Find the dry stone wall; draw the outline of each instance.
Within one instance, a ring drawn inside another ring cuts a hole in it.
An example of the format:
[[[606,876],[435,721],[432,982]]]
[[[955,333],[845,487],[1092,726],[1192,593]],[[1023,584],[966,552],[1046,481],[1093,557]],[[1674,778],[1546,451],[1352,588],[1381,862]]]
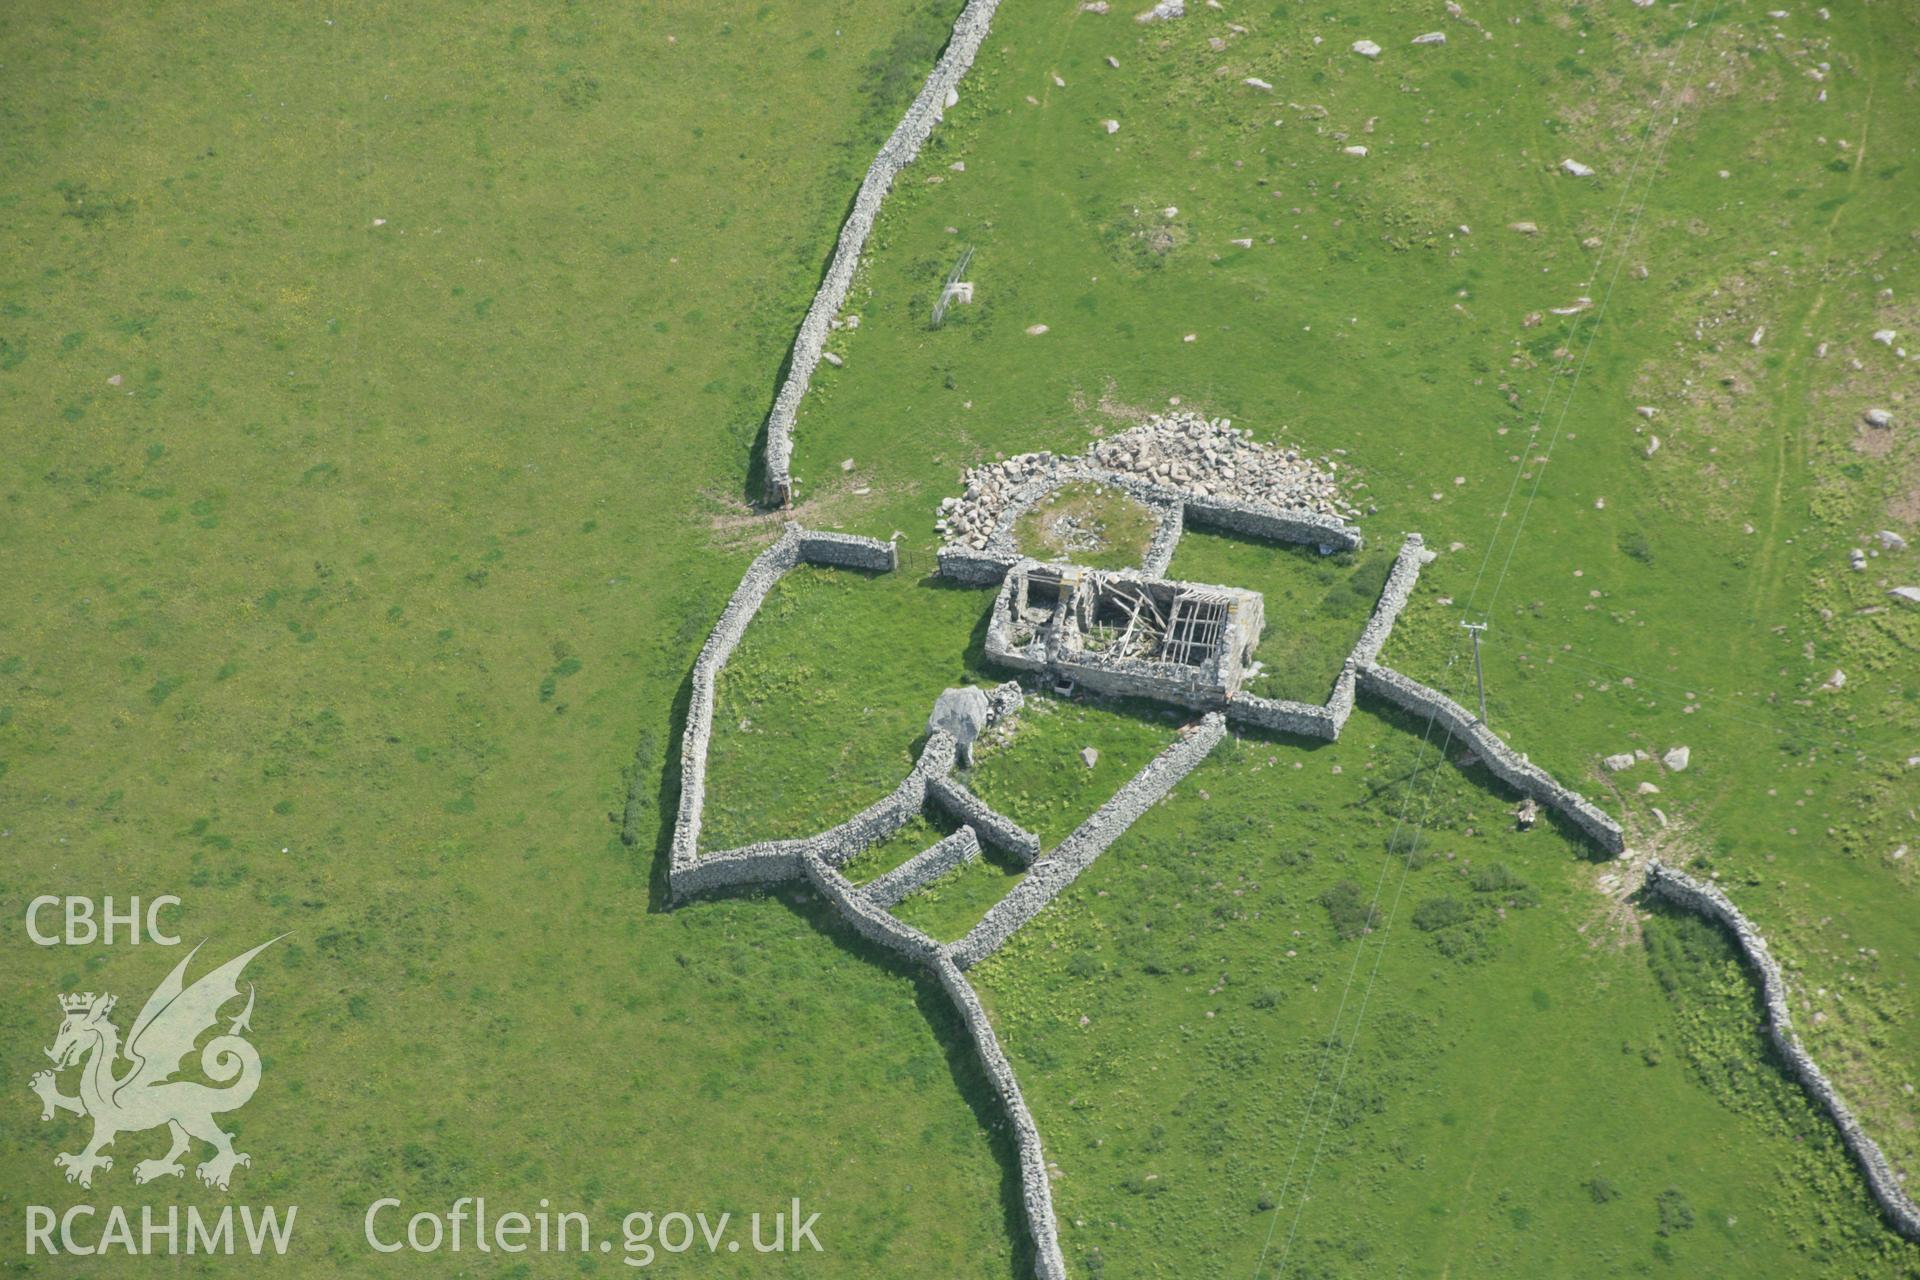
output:
[[[1349,660],[1356,666],[1371,665],[1377,661],[1399,615],[1408,603],[1422,567],[1436,557],[1425,547],[1423,537],[1417,532],[1406,535],[1379,599]]]
[[[897,547],[893,542],[835,532],[804,530],[800,534],[800,555],[805,562],[818,565],[844,567],[889,573],[898,566]]]
[[[1337,738],[1340,727],[1328,707],[1291,700],[1275,700],[1240,692],[1226,704],[1226,715],[1232,723],[1249,725],[1266,730],[1329,740]]]
[[[1453,737],[1466,742],[1489,771],[1516,790],[1561,813],[1604,850],[1617,854],[1625,849],[1624,832],[1615,821],[1576,792],[1570,790],[1508,746],[1475,717],[1446,696],[1388,668],[1369,664],[1359,670],[1360,689],[1413,713],[1430,717]]]
[[[916,158],[983,43],[1000,0],[969,0],[956,22],[946,48],[926,82],[871,164],[843,225],[828,270],[800,326],[789,357],[787,376],[778,392],[766,425],[766,502],[785,507],[791,499],[792,434],[797,413],[823,352],[827,335],[846,299],[862,252],[880,208],[897,175]]]
[[[973,989],[952,959],[944,954],[935,959],[934,970],[961,1017],[989,1079],[1011,1123],[1019,1156],[1023,1203],[1035,1254],[1035,1274],[1038,1280],[1065,1280],[1067,1273],[1059,1241],[1047,1170],[1038,1130],[1024,1099],[1010,1064]]]
[[[941,953],[941,945],[924,933],[898,920],[888,911],[871,901],[834,868],[817,855],[809,855],[801,862],[806,879],[823,895],[850,927],[867,939],[919,963],[932,965]]]
[[[1517,755],[1449,698],[1374,663],[1424,564],[1432,558],[1415,533],[1404,544],[1377,605],[1325,706],[1240,695],[1208,714],[1144,768],[1049,854],[1042,856],[1039,839],[990,807],[951,777],[958,747],[949,734],[933,731],[909,775],[888,796],[834,828],[800,840],[762,842],[701,857],[698,849],[717,677],[776,581],[801,562],[887,572],[899,563],[893,543],[788,526],[778,541],[751,564],[696,661],[682,752],[682,787],[668,879],[675,898],[727,886],[806,879],[860,936],[934,972],[953,1001],[1013,1128],[1019,1153],[1023,1201],[1041,1280],[1064,1280],[1066,1273],[1039,1134],[999,1042],[962,970],[990,956],[1064,890],[1154,804],[1196,768],[1225,735],[1227,720],[1314,737],[1334,739],[1351,712],[1357,688],[1433,718],[1471,744],[1497,777],[1565,813],[1605,848],[1620,848],[1621,830],[1605,814]],[[948,946],[897,919],[888,907],[978,855],[982,838],[1030,862],[1029,872],[959,943]],[[1147,559],[1162,573],[1188,520],[1252,536],[1357,548],[1360,536],[1330,517],[1265,510],[1226,500],[1164,491],[1130,476],[1112,481],[1151,502],[1163,516]],[[1827,1083],[1793,1041],[1782,999],[1771,1024],[1802,1079],[1834,1116],[1889,1214],[1911,1235],[1916,1217],[1890,1168]],[[862,889],[836,869],[859,851],[893,834],[930,803],[961,819],[961,829]],[[986,551],[941,549],[941,573],[967,581],[998,582],[1017,558]],[[1743,937],[1744,922],[1712,889],[1670,879],[1668,893],[1690,893]],[[992,722],[1018,711],[1025,695],[1011,680],[989,693]],[[1779,975],[1754,961],[1766,973],[1771,1011]]]
[[[670,857],[670,882],[692,870],[698,858],[698,842],[703,813],[706,766],[711,737],[716,678],[775,583],[799,562],[799,527],[790,525],[776,542],[751,563],[696,660],[681,750],[681,788]]]
[[[751,563],[695,661],[681,752],[681,787],[670,854],[669,885],[676,896],[722,886],[790,878],[799,873],[797,858],[806,842],[776,842],[735,849],[713,859],[700,859],[698,845],[703,816],[706,774],[718,676],[775,584],[799,563],[890,570],[897,564],[895,544],[866,537],[808,530],[789,522],[777,541]],[[853,838],[868,823],[879,828],[894,811],[878,812],[887,801],[814,841],[839,833],[841,839]],[[926,751],[910,780],[918,789],[913,801],[916,806],[924,795]],[[951,768],[951,745],[930,740],[927,751],[948,751],[947,768]]]
[[[1162,752],[1049,854],[1034,863],[1026,876],[950,951],[956,964],[966,969],[999,949],[1012,934],[1039,913],[1136,820],[1198,766],[1225,735],[1225,719],[1218,713],[1209,713],[1179,742]]]
[[[1140,570],[1145,576],[1156,578],[1166,577],[1184,529],[1184,505],[1177,502],[1161,502],[1153,504],[1157,520],[1155,532],[1142,558]]]
[[[1648,889],[1720,924],[1731,933],[1746,962],[1758,977],[1767,1011],[1767,1029],[1773,1044],[1807,1092],[1835,1123],[1848,1150],[1863,1171],[1872,1194],[1894,1227],[1909,1239],[1920,1240],[1920,1210],[1905,1190],[1901,1179],[1872,1138],[1865,1133],[1845,1101],[1804,1048],[1793,1029],[1787,997],[1786,979],[1762,935],[1717,886],[1697,880],[1656,861],[1649,863],[1647,881]]]
[[[987,551],[974,551],[942,546],[936,554],[939,574],[954,582],[974,586],[993,586],[1001,582],[1005,575],[1021,558],[1017,555],[1005,555]]]
[[[980,840],[1012,854],[1029,865],[1040,856],[1041,843],[1038,837],[996,811],[963,785],[949,776],[929,777],[927,796],[928,800],[937,804],[976,832]]]
[[[1320,546],[1333,550],[1357,550],[1364,544],[1359,530],[1333,517],[1305,511],[1294,512],[1278,511],[1226,499],[1188,495],[1185,502],[1186,523],[1264,539]]]
[[[701,863],[722,857],[795,860],[808,856],[818,856],[832,866],[842,865],[864,849],[884,841],[905,826],[921,809],[926,793],[926,776],[917,766],[888,796],[834,828],[800,839],[760,842],[706,856]]]
[[[980,843],[973,828],[963,825],[955,832],[932,845],[900,866],[865,885],[862,891],[869,900],[883,908],[890,908],[928,884],[978,857],[980,852]]]
[[[1343,666],[1343,670],[1336,680],[1332,694],[1327,705],[1333,728],[1333,735],[1336,739],[1351,714],[1355,704],[1357,680],[1356,666],[1350,658]]]

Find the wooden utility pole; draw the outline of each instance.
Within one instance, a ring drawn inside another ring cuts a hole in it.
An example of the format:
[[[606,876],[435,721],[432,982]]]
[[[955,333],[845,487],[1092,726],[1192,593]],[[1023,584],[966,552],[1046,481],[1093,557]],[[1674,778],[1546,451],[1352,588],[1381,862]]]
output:
[[[1489,628],[1486,622],[1477,623],[1462,621],[1461,626],[1472,634],[1479,703],[1479,719],[1484,725],[1487,720],[1486,698],[1480,648],[1481,635]]]

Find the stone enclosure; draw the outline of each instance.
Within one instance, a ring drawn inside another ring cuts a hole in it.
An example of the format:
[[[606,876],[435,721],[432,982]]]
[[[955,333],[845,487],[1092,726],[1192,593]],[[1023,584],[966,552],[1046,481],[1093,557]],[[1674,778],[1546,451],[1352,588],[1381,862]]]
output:
[[[1015,1136],[1024,1216],[1040,1280],[1066,1276],[1040,1134],[1002,1047],[964,971],[997,951],[1196,767],[1233,727],[1334,741],[1363,695],[1463,741],[1501,784],[1551,810],[1603,851],[1623,854],[1627,837],[1616,820],[1516,752],[1460,704],[1378,661],[1431,553],[1417,533],[1407,534],[1381,595],[1323,703],[1273,700],[1246,693],[1241,682],[1266,620],[1260,595],[1226,586],[1163,580],[1188,524],[1330,552],[1360,548],[1363,539],[1332,480],[1335,467],[1262,445],[1227,423],[1185,413],[1161,415],[1070,458],[1034,453],[970,471],[965,495],[942,504],[939,574],[957,583],[998,588],[989,623],[989,661],[1048,687],[1149,698],[1196,713],[1177,740],[1053,848],[970,792],[952,773],[982,727],[1017,712],[1028,692],[1015,682],[942,699],[917,762],[891,794],[834,827],[800,840],[768,841],[703,854],[699,847],[717,678],[775,583],[801,563],[889,573],[899,565],[894,543],[791,526],[748,567],[695,662],[681,747],[679,796],[666,877],[675,903],[721,888],[806,881],[857,934],[924,969],[952,1001]],[[792,428],[887,192],[933,132],[985,39],[999,0],[969,0],[936,67],[866,172],[822,282],[800,326],[765,429],[766,503],[782,508],[792,501]],[[1652,863],[1647,888],[1727,927],[1765,994],[1770,1035],[1794,1074],[1834,1122],[1892,1225],[1920,1240],[1920,1215],[1891,1166],[1792,1032],[1784,980],[1758,932],[1718,889]],[[1012,530],[1038,501],[1070,484],[1109,486],[1140,501],[1154,514],[1156,530],[1136,571],[1098,571],[1023,557]],[[1028,870],[957,943],[945,944],[898,920],[891,908],[979,856],[983,843],[1005,851]],[[894,835],[926,807],[951,815],[960,828],[864,887],[840,871],[854,855]],[[1153,20],[1177,19],[1185,8],[1172,0],[1151,9]]]

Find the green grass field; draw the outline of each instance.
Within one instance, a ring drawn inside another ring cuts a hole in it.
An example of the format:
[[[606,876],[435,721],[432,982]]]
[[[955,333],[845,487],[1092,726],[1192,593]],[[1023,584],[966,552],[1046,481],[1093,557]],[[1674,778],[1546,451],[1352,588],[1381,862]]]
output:
[[[301,1205],[289,1275],[387,1274],[359,1232],[374,1197],[442,1210],[460,1194],[591,1211],[819,1209],[825,1254],[752,1261],[751,1274],[1009,1276],[1028,1271],[1013,1165],[994,1104],[938,989],[885,963],[804,890],[663,909],[663,866],[692,657],[776,518],[751,511],[756,434],[858,178],[942,45],[959,2],[817,6],[167,8],[25,4],[0,15],[0,423],[0,913],[9,1106],[0,1109],[0,1206],[251,1202]],[[980,653],[987,593],[932,582],[933,517],[966,465],[1036,448],[1069,453],[1173,400],[1339,464],[1370,543],[1349,565],[1188,534],[1173,569],[1268,591],[1267,695],[1321,698],[1403,530],[1439,550],[1385,660],[1469,698],[1460,619],[1486,615],[1490,719],[1518,748],[1628,821],[1637,848],[1716,874],[1789,966],[1800,1033],[1903,1168],[1920,1159],[1915,884],[1920,618],[1884,596],[1920,571],[1874,533],[1920,538],[1920,465],[1900,344],[1914,343],[1920,15],[1912,6],[1540,5],[1225,6],[1166,24],[1008,0],[958,103],[887,204],[841,331],[798,420],[796,519],[903,541],[903,572],[790,574],[720,680],[705,847],[825,828],[885,794],[909,766],[940,688],[1000,679]],[[977,977],[1047,1141],[1069,1263],[1078,1276],[1237,1275],[1403,1275],[1920,1275],[1920,1254],[1885,1229],[1826,1126],[1761,1051],[1750,990],[1718,934],[1616,901],[1602,864],[1549,829],[1516,835],[1484,777],[1416,761],[1420,726],[1361,711],[1337,746],[1233,738]],[[157,947],[35,948],[17,922],[42,894],[180,895],[179,932],[223,958],[286,931],[254,969],[265,1083],[230,1123],[254,1158],[231,1195],[129,1177],[164,1139],[128,1136],[90,1193],[64,1184],[51,1158],[85,1140],[71,1116],[43,1125],[26,1086],[58,1024],[56,990],[111,990],[135,1006],[178,957]],[[1172,737],[1150,709],[1045,703],[968,781],[1053,845]],[[1010,877],[986,859],[901,909],[936,933],[962,929]],[[148,1264],[9,1254],[10,1274],[135,1274]],[[929,304],[964,245],[977,298],[929,329]],[[1693,765],[1603,774],[1600,755],[1686,743]],[[1429,833],[1400,892],[1399,816]],[[512,1275],[578,1274],[580,1258],[527,1255]],[[925,847],[877,849],[862,878]],[[1395,912],[1362,933],[1376,883]]]

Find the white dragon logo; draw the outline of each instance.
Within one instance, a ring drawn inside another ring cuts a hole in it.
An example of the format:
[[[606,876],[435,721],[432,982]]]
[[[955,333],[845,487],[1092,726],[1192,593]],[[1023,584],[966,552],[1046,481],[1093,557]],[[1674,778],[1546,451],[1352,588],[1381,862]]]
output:
[[[215,1115],[236,1110],[251,1099],[262,1077],[259,1053],[240,1033],[249,1029],[254,989],[248,984],[246,1005],[223,1033],[209,1040],[200,1053],[201,1072],[224,1088],[172,1079],[203,1033],[216,1024],[221,1007],[239,996],[238,980],[246,965],[278,937],[241,955],[186,987],[182,978],[198,946],[184,958],[150,996],[134,1022],[122,1051],[118,1030],[109,1018],[117,998],[109,994],[69,994],[59,997],[64,1018],[54,1044],[45,1051],[56,1066],[33,1075],[29,1087],[41,1098],[43,1122],[60,1110],[91,1117],[96,1127],[83,1153],[55,1156],[68,1181],[90,1188],[95,1170],[110,1170],[114,1161],[100,1152],[119,1135],[167,1125],[173,1145],[163,1158],[138,1161],[133,1172],[136,1183],[184,1173],[180,1160],[194,1138],[213,1145],[216,1154],[195,1169],[200,1181],[226,1191],[235,1166],[251,1164],[249,1155],[234,1151],[231,1136],[214,1121]],[[57,1073],[86,1059],[76,1097],[58,1092]],[[114,1069],[121,1052],[132,1066],[117,1076]]]

